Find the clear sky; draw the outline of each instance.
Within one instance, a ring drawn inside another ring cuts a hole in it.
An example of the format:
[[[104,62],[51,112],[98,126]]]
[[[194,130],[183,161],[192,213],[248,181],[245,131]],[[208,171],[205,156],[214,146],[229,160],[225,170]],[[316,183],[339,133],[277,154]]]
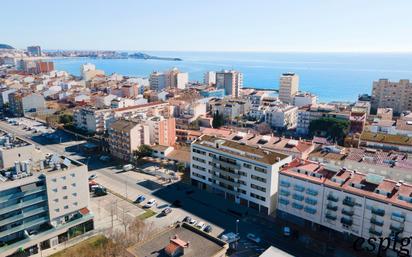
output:
[[[412,51],[412,0],[406,0],[4,0],[0,5],[0,41],[18,48],[24,48],[28,45],[39,44],[45,49],[99,49],[122,50],[163,50],[194,51],[383,51]]]

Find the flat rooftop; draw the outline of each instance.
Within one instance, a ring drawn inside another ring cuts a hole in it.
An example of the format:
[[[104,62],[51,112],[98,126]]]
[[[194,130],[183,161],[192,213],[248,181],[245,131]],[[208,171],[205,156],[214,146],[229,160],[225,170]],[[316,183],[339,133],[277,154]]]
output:
[[[394,205],[405,209],[412,210],[412,185],[401,182],[397,182],[393,180],[387,179],[381,176],[372,174],[365,174],[343,168],[337,171],[330,170],[321,164],[316,162],[296,159],[283,169],[280,172],[281,174],[323,185],[327,187],[334,188],[341,191]]]
[[[2,131],[0,131],[0,149],[3,150],[11,149],[26,146],[31,145],[30,143],[12,134]]]
[[[234,155],[244,158],[249,159],[267,164],[272,165],[289,156],[278,152],[276,152],[262,149],[261,147],[255,146],[246,145],[245,143],[239,142],[235,140],[230,140],[222,137],[218,137],[206,135],[204,135],[194,142],[194,145],[199,145],[210,148],[214,149]]]
[[[228,247],[226,243],[216,238],[185,223],[176,225],[176,227],[170,228],[153,236],[153,237],[146,241],[138,244],[127,249],[127,250],[132,256],[141,257],[168,257],[164,249],[170,242],[170,240],[176,236],[180,239],[186,242],[189,242],[189,246],[184,249],[184,254],[181,256],[188,257],[209,257],[217,255],[220,251],[223,257]]]

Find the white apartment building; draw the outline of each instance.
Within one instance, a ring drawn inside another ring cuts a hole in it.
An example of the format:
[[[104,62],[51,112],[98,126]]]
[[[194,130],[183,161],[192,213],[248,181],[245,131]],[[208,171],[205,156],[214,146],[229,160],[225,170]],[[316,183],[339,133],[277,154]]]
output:
[[[317,96],[310,93],[304,92],[298,92],[297,94],[293,96],[293,101],[292,105],[299,107],[306,106],[316,105],[317,103]]]
[[[168,114],[169,103],[155,102],[145,104],[137,105],[122,108],[110,109],[96,109],[91,107],[87,107],[76,109],[73,116],[75,126],[79,129],[93,133],[104,133],[109,127],[111,123],[120,118],[133,118],[140,115],[144,115],[148,116],[153,115]]]
[[[24,256],[35,254],[42,250],[52,248],[74,236],[73,230],[83,233],[93,229],[93,216],[89,209],[88,167],[79,162],[57,154],[43,155],[39,160],[27,159],[23,161],[16,161],[13,167],[0,173],[0,256],[15,256],[16,252],[24,252]]]
[[[179,89],[185,89],[187,85],[189,82],[189,74],[187,73],[180,72],[178,73],[177,73],[175,78],[176,82],[175,83],[175,87]]]
[[[209,71],[204,74],[204,79],[203,77],[204,84],[206,84],[210,86],[215,84],[216,82],[216,72],[212,71]]]
[[[281,103],[282,104],[277,104],[269,107],[266,109],[265,116],[265,122],[271,126],[272,128],[281,129],[287,129],[287,130],[296,128],[297,124],[297,121],[298,107]]]
[[[166,88],[166,75],[163,73],[157,72],[153,72],[150,76],[149,80],[150,88],[150,89],[158,91],[160,91]]]
[[[191,144],[191,171],[190,175],[192,184],[201,188],[220,195],[238,204],[252,208],[264,214],[272,214],[276,209],[276,200],[278,173],[280,168],[284,165],[292,161],[292,157],[272,151],[264,150],[234,141],[207,135],[203,135]]]
[[[231,70],[223,70],[219,72],[216,72],[216,88],[219,89],[224,89],[225,91],[225,95],[230,96],[234,98],[238,98],[240,94],[240,90],[243,86],[243,74],[237,71]]]
[[[299,77],[297,74],[293,73],[283,73],[280,78],[279,87],[279,99],[283,102],[288,104],[292,104],[293,102],[293,98],[297,93],[299,89]]]
[[[282,218],[303,219],[345,234],[368,239],[372,237],[392,237],[398,232],[398,238],[410,237],[412,231],[412,205],[411,200],[412,186],[408,184],[391,180],[372,174],[366,175],[343,168],[334,170],[328,169],[316,162],[296,160],[280,171],[279,178],[278,211]],[[407,248],[411,250],[410,244]]]
[[[394,113],[399,114],[404,111],[412,111],[412,85],[409,80],[403,79],[398,82],[392,82],[387,79],[381,79],[373,82],[372,95],[371,105],[372,109],[377,110],[377,108],[392,108]]]
[[[224,117],[231,120],[241,116],[249,112],[251,107],[250,101],[249,100],[227,99],[215,99],[215,100],[208,103],[211,107],[212,113],[216,113],[223,114]]]

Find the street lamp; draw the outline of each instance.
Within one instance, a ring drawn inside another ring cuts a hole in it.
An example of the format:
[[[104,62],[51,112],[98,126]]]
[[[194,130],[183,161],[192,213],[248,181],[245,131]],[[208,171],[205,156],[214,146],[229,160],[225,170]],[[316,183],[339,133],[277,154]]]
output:
[[[236,238],[238,235],[238,229],[239,219],[237,219],[236,222]],[[236,239],[235,245],[235,249],[237,249],[237,244],[238,244]]]

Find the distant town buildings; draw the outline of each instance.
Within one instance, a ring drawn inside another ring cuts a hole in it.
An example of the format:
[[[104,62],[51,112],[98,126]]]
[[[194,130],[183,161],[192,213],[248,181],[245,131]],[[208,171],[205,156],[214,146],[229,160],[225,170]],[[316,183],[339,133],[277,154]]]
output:
[[[26,113],[31,112],[39,112],[45,109],[46,105],[44,97],[40,94],[36,93],[32,93],[26,94],[25,93],[13,92],[8,95],[9,101],[9,107],[10,113],[16,117],[21,117],[25,115]]]
[[[209,71],[204,74],[204,81],[203,79],[204,84],[211,86],[216,84],[216,72],[212,71]]]
[[[31,56],[37,57],[42,56],[42,54],[41,47],[39,46],[28,46],[27,49],[28,54]]]

